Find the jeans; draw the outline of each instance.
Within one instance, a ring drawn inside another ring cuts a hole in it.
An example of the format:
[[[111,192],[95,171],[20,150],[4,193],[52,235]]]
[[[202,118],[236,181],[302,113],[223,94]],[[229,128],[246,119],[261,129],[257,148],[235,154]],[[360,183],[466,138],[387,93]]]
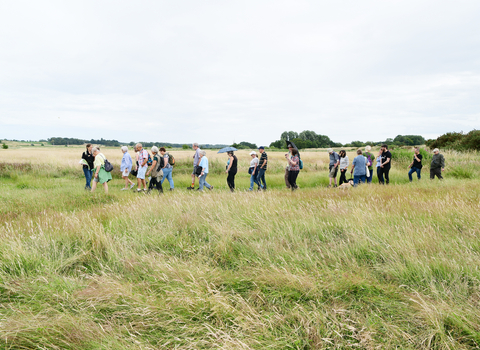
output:
[[[252,174],[250,178],[250,186],[249,190],[253,190],[254,184],[254,183],[257,184],[258,188],[262,187],[261,186],[258,180],[257,175],[258,170],[256,170],[255,174]]]
[[[199,177],[199,191],[203,191],[204,186],[210,189],[212,186],[206,182],[206,178],[208,174],[209,173],[205,173]]]
[[[413,181],[412,176],[412,175],[415,171],[417,173],[417,177],[419,181],[421,178],[421,169],[415,167],[411,167],[410,171],[408,173],[409,181],[411,182]]]
[[[267,186],[265,180],[265,173],[266,169],[260,168],[258,170],[257,180],[259,184],[260,184],[262,189],[266,190],[267,188]],[[263,186],[262,184],[263,182]]]
[[[354,180],[353,178],[354,184],[354,186],[356,186],[360,183],[365,183],[366,181],[366,175],[354,175]]]
[[[87,167],[83,167],[84,174],[86,179],[86,182],[85,189],[91,189],[92,171]]]
[[[435,169],[430,169],[430,179],[432,179],[433,180],[437,175],[437,178],[441,180],[443,179],[442,175],[442,171],[441,168],[433,168]]]
[[[230,168],[230,172],[229,170],[227,178],[227,183],[231,191],[233,192],[235,188],[235,176],[237,172],[237,170],[233,170],[233,172]]]
[[[373,167],[371,170],[369,167],[370,176],[368,177],[366,177],[367,183],[372,183],[373,177]]]
[[[389,182],[389,173],[390,167],[386,168],[379,167],[378,169],[377,167],[377,172],[380,184],[385,184],[385,182],[388,186]],[[384,177],[385,175],[385,179],[384,181]]]
[[[296,180],[298,176],[299,172],[298,170],[291,170],[289,171],[288,180],[291,187],[292,191],[296,190],[298,186],[296,184]]]
[[[173,168],[163,168],[163,173],[164,175],[161,181],[162,186],[165,179],[167,179],[170,185],[170,188],[173,189],[174,187],[174,180],[173,182],[172,174]]]

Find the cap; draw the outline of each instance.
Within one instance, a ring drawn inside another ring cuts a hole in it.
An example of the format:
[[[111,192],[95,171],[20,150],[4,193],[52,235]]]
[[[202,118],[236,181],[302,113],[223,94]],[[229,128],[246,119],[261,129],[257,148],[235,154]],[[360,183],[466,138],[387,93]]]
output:
[[[257,152],[254,151],[250,152],[250,155],[256,155],[256,153]]]
[[[332,153],[333,151],[333,149],[332,148],[328,148],[327,152],[328,150],[328,153]]]
[[[260,147],[257,148],[259,149],[264,149],[264,146],[260,146]]]

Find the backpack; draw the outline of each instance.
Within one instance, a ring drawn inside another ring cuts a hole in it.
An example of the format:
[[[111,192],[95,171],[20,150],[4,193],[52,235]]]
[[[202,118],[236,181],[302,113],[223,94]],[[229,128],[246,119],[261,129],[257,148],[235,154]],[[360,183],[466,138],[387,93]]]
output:
[[[168,160],[168,164],[172,166],[172,168],[175,164],[175,158],[173,157],[174,156],[168,153],[165,154],[168,155],[169,159]]]
[[[110,172],[113,170],[113,167],[109,161],[102,155],[102,157],[104,161],[104,167],[105,171]]]
[[[150,153],[147,152],[148,155],[147,166],[151,166],[153,162],[151,156],[150,157]]]
[[[302,170],[304,166],[303,162],[300,157],[300,153],[298,153],[299,161],[299,169]]]
[[[373,166],[373,162],[371,158],[371,152],[367,157],[367,159],[370,164],[370,166]]]
[[[161,160],[158,163],[157,170],[155,171],[159,172],[164,166],[164,158],[160,155],[156,156]]]

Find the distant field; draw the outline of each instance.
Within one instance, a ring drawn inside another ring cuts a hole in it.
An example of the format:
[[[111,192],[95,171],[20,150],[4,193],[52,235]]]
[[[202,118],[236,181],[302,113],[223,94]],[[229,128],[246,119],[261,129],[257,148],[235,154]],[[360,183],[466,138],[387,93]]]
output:
[[[84,147],[15,147],[0,152],[0,348],[9,349],[478,349],[480,345],[480,161],[478,153],[445,152],[447,167],[444,182],[428,181],[428,167],[423,171],[424,180],[410,184],[406,175],[410,157],[409,150],[397,151],[390,186],[366,185],[344,191],[326,188],[328,155],[324,150],[301,152],[306,167],[299,177],[300,190],[292,193],[284,188],[283,173],[285,163],[282,152],[268,152],[271,162],[266,176],[270,191],[249,193],[248,151],[237,152],[240,162],[236,194],[227,190],[224,171],[226,156],[207,151],[212,167],[209,180],[216,188],[211,192],[193,193],[185,189],[190,179],[192,151],[171,150],[179,163],[174,172],[176,192],[148,196],[120,190],[122,183],[117,169],[106,196],[100,187],[96,193],[85,192],[83,174],[78,162]],[[101,151],[118,167],[122,155],[119,149],[107,148]]]

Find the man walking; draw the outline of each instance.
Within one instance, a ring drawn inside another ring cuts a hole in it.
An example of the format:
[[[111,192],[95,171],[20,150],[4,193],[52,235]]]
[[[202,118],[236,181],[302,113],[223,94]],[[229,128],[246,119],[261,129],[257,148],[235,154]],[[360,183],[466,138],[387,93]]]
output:
[[[408,173],[409,181],[411,182],[413,181],[412,176],[412,174],[416,171],[418,180],[422,179],[421,178],[422,160],[422,156],[419,152],[419,148],[415,146],[414,150],[414,154],[413,161],[409,166],[410,170]]]
[[[258,149],[261,154],[261,156],[259,162],[259,166],[257,178],[257,182],[261,185],[261,189],[265,190],[268,188],[267,187],[265,179],[265,173],[267,169],[268,159],[267,153],[265,151],[263,146],[260,146]]]
[[[443,155],[439,153],[439,149],[435,148],[433,151],[434,154],[432,158],[430,170],[430,179],[433,180],[436,176],[441,180],[443,179],[442,175],[442,171],[444,171],[445,165],[445,160]]]
[[[328,151],[330,160],[329,165],[329,186],[327,187],[331,187],[332,183],[332,178],[334,181],[334,187],[337,187],[337,182],[336,178],[340,161],[340,158],[338,154],[331,148],[329,148]]]
[[[389,184],[389,172],[391,168],[391,157],[392,157],[391,153],[388,149],[388,147],[385,143],[381,148],[382,152],[380,166],[380,168],[378,172],[379,182],[381,184]]]
[[[190,187],[187,187],[188,190],[193,190],[195,186],[195,184],[196,170],[199,165],[200,161],[200,152],[201,150],[198,143],[193,143],[192,148],[194,151],[195,149],[195,153],[193,157],[193,171],[191,176],[192,178],[192,182]]]
[[[143,184],[143,191],[147,191],[147,189],[145,177],[148,166],[147,164],[148,160],[148,153],[147,151],[143,149],[143,147],[141,143],[137,143],[135,147],[137,152],[138,164],[136,164],[137,178],[137,192],[141,192],[142,191],[141,187]]]

